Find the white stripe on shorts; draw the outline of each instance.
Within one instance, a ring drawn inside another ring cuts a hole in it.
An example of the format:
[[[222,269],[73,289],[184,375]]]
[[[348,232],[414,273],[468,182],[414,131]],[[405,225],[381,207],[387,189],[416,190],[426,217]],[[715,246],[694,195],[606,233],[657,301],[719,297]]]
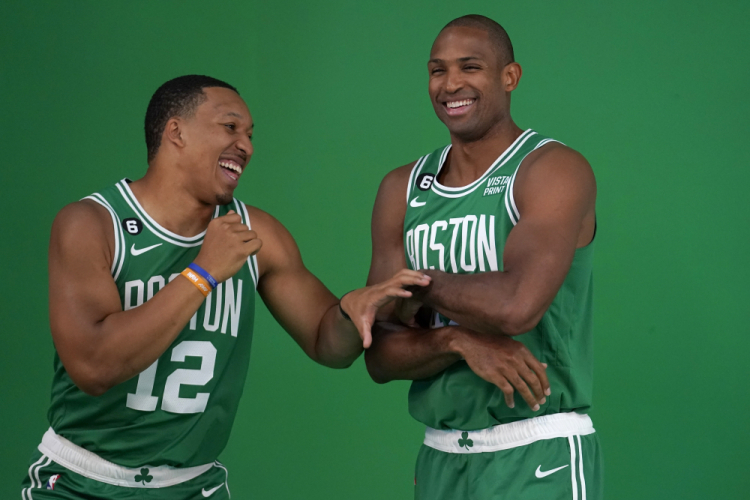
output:
[[[30,479],[30,487],[22,490],[22,500],[33,500],[31,489],[37,488],[38,489],[42,487],[41,481],[39,477],[39,470],[44,467],[48,466],[52,460],[43,454],[35,463],[30,466],[28,474]]]

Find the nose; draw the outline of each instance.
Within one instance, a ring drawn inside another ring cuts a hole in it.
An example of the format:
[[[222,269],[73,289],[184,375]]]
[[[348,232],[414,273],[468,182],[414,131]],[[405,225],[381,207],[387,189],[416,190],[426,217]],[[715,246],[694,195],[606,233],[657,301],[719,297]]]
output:
[[[249,160],[253,152],[253,147],[250,137],[244,136],[238,140],[236,146],[238,150],[242,151],[248,160]]]
[[[463,78],[461,72],[456,70],[450,67],[446,72],[445,91],[449,93],[454,93],[461,89],[464,83]]]

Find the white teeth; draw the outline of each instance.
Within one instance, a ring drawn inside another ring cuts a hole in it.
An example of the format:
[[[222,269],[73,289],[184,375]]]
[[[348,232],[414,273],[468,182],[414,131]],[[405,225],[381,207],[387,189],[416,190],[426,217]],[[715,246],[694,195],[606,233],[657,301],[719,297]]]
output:
[[[446,104],[448,108],[455,108],[463,106],[467,106],[473,103],[475,99],[468,99],[460,101],[447,102]]]
[[[242,169],[238,166],[232,162],[220,161],[219,164],[221,166],[236,172],[240,174],[242,173]]]

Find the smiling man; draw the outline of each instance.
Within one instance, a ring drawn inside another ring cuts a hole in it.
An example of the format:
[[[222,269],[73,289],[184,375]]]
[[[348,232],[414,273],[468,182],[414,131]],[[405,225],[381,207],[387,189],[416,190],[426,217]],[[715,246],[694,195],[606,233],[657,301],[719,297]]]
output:
[[[429,94],[436,113],[450,133],[451,144],[389,173],[380,185],[372,220],[373,252],[369,283],[377,283],[405,265],[431,276],[431,284],[396,302],[390,323],[377,323],[371,348],[365,353],[368,369],[374,381],[413,380],[409,396],[410,414],[428,427],[416,464],[416,499],[597,499],[602,497],[602,465],[597,434],[588,415],[592,392],[592,266],[596,187],[592,168],[579,153],[530,129],[522,131],[510,116],[510,96],[522,77],[509,37],[500,25],[484,16],[470,15],[449,22],[434,41],[429,60]]]
[[[404,286],[428,284],[429,279],[419,272],[403,270],[379,284],[347,293],[342,303],[304,267],[294,239],[275,218],[232,197],[252,154],[252,118],[235,88],[211,77],[189,75],[171,80],[158,89],[149,103],[145,123],[149,167],[145,176],[133,183],[127,179],[64,208],[53,223],[49,256],[51,329],[56,351],[48,430],[33,457],[21,496],[26,500],[49,498],[83,499],[158,498],[168,499],[229,498],[226,470],[216,459],[227,443],[248,368],[257,290],[269,310],[309,356],[325,366],[347,368],[370,343],[370,328],[378,308],[396,297],[410,297]]]

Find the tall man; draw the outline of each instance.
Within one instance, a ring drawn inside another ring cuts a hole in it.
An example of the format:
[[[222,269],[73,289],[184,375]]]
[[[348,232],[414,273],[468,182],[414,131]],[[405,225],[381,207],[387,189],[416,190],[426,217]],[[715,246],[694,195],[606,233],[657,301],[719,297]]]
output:
[[[232,197],[252,153],[252,116],[233,86],[204,76],[187,76],[168,81],[156,91],[148,106],[145,123],[149,167],[145,176],[133,183],[126,179],[63,209],[53,223],[49,256],[51,330],[57,353],[49,418],[51,427],[44,436],[23,485],[23,499],[62,498],[175,498],[229,498],[226,471],[216,459],[227,442],[246,376],[252,339],[256,289],[274,316],[313,360],[331,367],[348,367],[370,343],[370,327],[378,307],[397,297],[412,295],[401,287],[429,282],[421,273],[405,270],[380,284],[349,293],[341,304],[304,266],[293,238],[275,218]]]
[[[387,174],[379,188],[372,221],[373,252],[369,283],[377,283],[405,265],[431,276],[431,283],[407,299],[399,299],[393,314],[401,323],[377,324],[371,348],[365,354],[369,373],[378,383],[400,378],[414,380],[409,395],[410,414],[428,427],[416,466],[416,499],[593,499],[602,497],[601,457],[597,437],[588,414],[592,391],[592,264],[596,186],[591,167],[579,153],[531,130],[521,130],[510,117],[510,96],[522,76],[506,31],[487,17],[472,15],[453,20],[440,32],[431,49],[429,64],[429,94],[436,114],[450,132],[451,144]],[[429,325],[419,319],[417,311],[429,313]]]

